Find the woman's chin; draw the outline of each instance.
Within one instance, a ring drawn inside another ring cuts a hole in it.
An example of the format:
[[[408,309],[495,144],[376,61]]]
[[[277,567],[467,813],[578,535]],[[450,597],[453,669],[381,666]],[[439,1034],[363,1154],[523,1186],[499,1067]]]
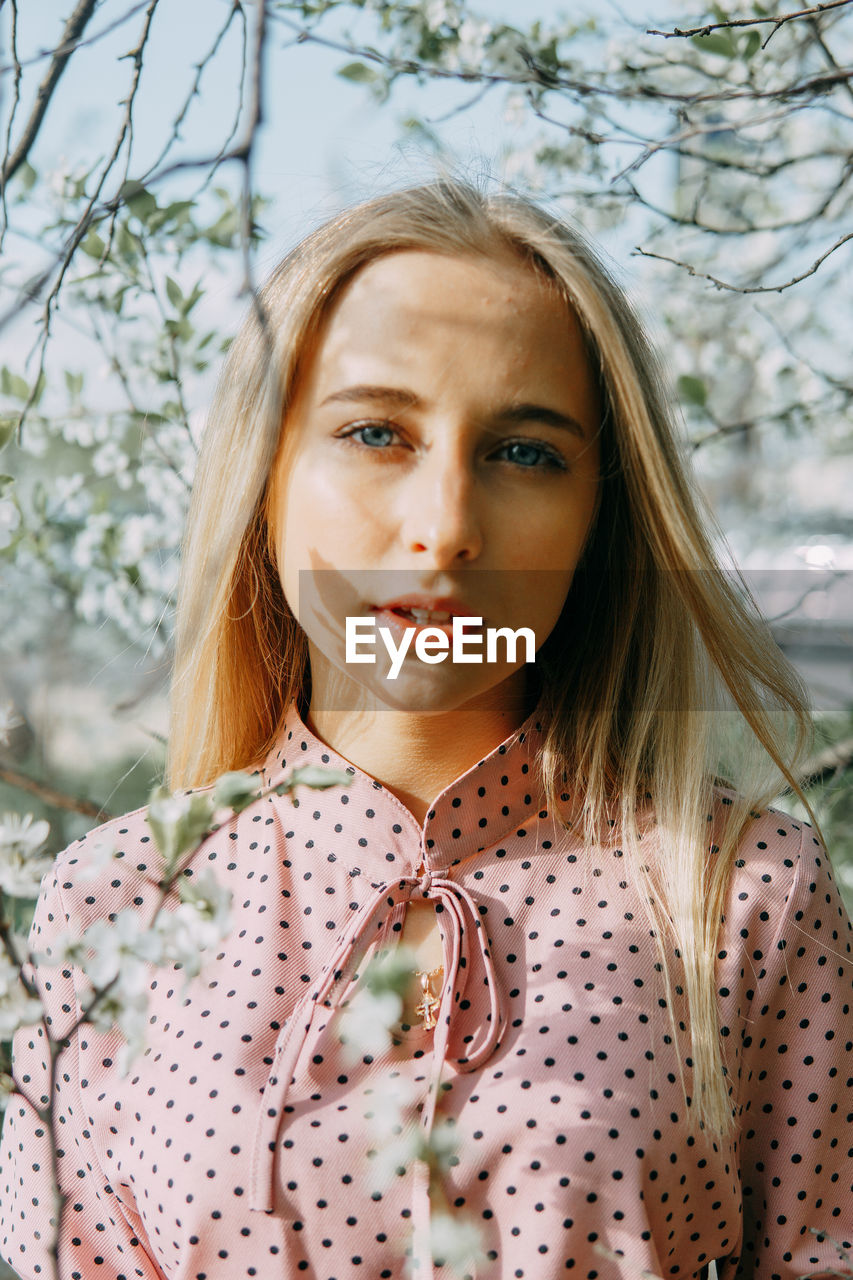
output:
[[[337,710],[364,708],[369,705],[381,709],[426,714],[439,714],[463,709],[484,710],[492,703],[504,703],[510,691],[507,687],[508,674],[490,681],[472,678],[471,670],[450,669],[444,673],[435,669],[409,670],[405,666],[393,679],[388,672],[360,676],[337,685],[335,699]]]

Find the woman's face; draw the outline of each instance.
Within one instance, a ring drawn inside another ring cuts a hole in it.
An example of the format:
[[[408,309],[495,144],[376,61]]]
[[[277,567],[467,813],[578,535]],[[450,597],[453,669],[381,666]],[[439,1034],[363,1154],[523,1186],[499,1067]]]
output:
[[[365,693],[389,708],[430,711],[521,705],[526,651],[522,640],[513,657],[499,639],[495,661],[423,661],[416,652],[413,616],[403,612],[406,606],[482,618],[482,629],[468,623],[465,653],[487,657],[486,628],[532,629],[538,650],[558,620],[595,511],[598,496],[600,406],[578,323],[562,296],[515,258],[483,258],[401,250],[369,263],[345,286],[303,362],[274,468],[270,517],[285,598],[308,636],[312,675],[312,699],[327,698],[326,709],[363,704]],[[346,647],[346,617],[364,619],[357,649]],[[379,629],[385,627],[399,656],[408,630],[410,647],[396,662]],[[435,618],[452,649],[452,619]],[[352,662],[353,653],[375,656],[375,664]]]

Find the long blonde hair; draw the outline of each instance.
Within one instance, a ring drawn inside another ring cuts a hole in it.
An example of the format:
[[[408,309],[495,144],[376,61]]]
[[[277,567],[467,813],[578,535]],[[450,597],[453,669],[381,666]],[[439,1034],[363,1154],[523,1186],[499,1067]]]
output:
[[[573,817],[590,843],[617,825],[627,864],[643,889],[676,1042],[687,1033],[693,1084],[681,1073],[692,1122],[730,1133],[735,1121],[719,1032],[714,973],[720,922],[738,844],[751,809],[765,806],[786,783],[807,806],[795,770],[812,734],[805,689],[766,629],[740,576],[718,567],[707,530],[714,524],[690,487],[657,362],[623,295],[584,239],[561,220],[515,195],[486,196],[467,184],[446,179],[382,196],[341,213],[307,237],[275,270],[230,349],[209,416],[193,492],[182,563],[170,743],[170,786],[203,786],[227,769],[254,767],[269,748],[293,698],[304,708],[310,676],[305,636],[286,604],[271,550],[267,514],[270,478],[301,357],[342,287],[362,266],[387,253],[408,249],[492,257],[512,252],[559,287],[580,321],[601,391],[602,494],[598,514],[561,618],[536,658],[548,722],[543,756],[549,807],[557,814],[570,795],[583,799]],[[687,998],[689,1032],[677,1025],[675,991]]]

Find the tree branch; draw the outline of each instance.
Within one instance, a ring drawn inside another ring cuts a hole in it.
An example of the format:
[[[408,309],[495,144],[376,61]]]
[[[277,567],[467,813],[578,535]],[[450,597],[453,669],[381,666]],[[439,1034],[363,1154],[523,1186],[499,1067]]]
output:
[[[18,11],[17,0],[11,0],[11,14],[10,47],[14,68],[12,102],[7,123],[4,151],[5,158],[9,155],[13,128],[20,100],[20,88],[23,70],[18,54],[17,39]],[[2,206],[2,225],[0,225],[0,250],[2,250],[8,223],[7,185],[5,181],[0,180],[0,206]]]
[[[172,125],[171,133],[157,157],[150,166],[148,172],[154,171],[163,163],[171,148],[180,136],[180,131],[194,98],[198,96],[203,75],[209,63],[215,58],[224,39],[236,15],[243,14],[243,6],[240,0],[231,0],[231,5],[227,16],[208,51],[195,66],[195,74],[189,91]]]
[[[94,211],[105,183],[118,159],[127,136],[132,129],[133,109],[142,71],[144,54],[150,33],[153,17],[160,0],[148,0],[140,38],[135,48],[126,55],[134,64],[129,92],[124,101],[125,111],[113,149],[102,170],[95,189],[69,239],[61,257],[59,273],[44,303],[42,336],[37,345],[39,352],[38,370],[30,393],[18,416],[17,432],[20,441],[24,421],[35,400],[45,365],[47,343],[50,335],[53,311],[67,271],[75,254],[91,225]]]
[[[654,29],[647,29],[645,34],[659,36],[666,39],[699,37],[706,36],[717,30],[748,27],[771,24],[774,29],[768,38],[773,35],[778,28],[792,21],[803,18],[813,18],[825,12],[848,6],[853,0],[828,0],[812,7],[782,15],[771,15],[760,17],[722,20],[699,27],[687,29],[675,28],[669,31]]]
[[[815,274],[826,259],[846,243],[853,239],[853,231],[842,236],[831,246],[805,271],[781,284],[753,286],[739,286],[722,280],[710,274],[699,271],[689,263],[644,249],[640,246],[636,246],[634,252],[642,256],[670,263],[686,271],[689,276],[707,281],[719,289],[741,294],[781,293]]]
[[[42,783],[15,769],[5,765],[0,765],[0,782],[33,795],[52,808],[75,813],[104,822],[112,816],[102,807],[88,800],[73,796]]]
[[[246,129],[243,138],[233,149],[234,157],[240,161],[243,169],[243,179],[241,209],[241,237],[244,267],[243,291],[252,293],[259,320],[266,332],[266,320],[260,301],[253,288],[250,255],[252,229],[252,165],[257,134],[263,120],[263,108],[265,53],[268,19],[268,0],[255,0],[256,13],[254,37],[252,49],[249,112]]]
[[[92,46],[128,21],[145,7],[146,0],[137,0],[125,13],[118,17],[96,32],[85,38],[81,37],[67,45],[61,44],[52,48],[44,48],[27,58],[20,61],[23,68],[35,65],[61,51],[71,53],[80,48]],[[0,77],[13,68],[7,65],[0,65]],[[4,0],[0,0],[1,11]]]
[[[35,104],[13,154],[5,157],[0,178],[4,187],[25,161],[35,141],[52,96],[74,50],[97,5],[97,0],[78,0],[78,4],[66,24],[60,44],[55,51],[47,71],[38,89]]]

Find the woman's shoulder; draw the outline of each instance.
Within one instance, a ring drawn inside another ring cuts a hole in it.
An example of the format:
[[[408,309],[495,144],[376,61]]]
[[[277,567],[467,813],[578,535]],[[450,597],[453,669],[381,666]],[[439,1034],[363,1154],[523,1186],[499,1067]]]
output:
[[[126,907],[142,905],[160,885],[164,865],[148,822],[148,805],[95,826],[59,853],[42,881],[41,898],[52,896],[57,899],[66,920],[82,930],[96,918],[105,918]]]
[[[742,829],[732,865],[726,901],[725,917],[731,934],[737,936],[742,946],[751,944],[766,954],[769,949],[787,946],[788,935],[801,932],[805,921],[818,933],[824,925],[844,931],[846,912],[828,852],[815,827],[809,822],[774,807],[750,810]],[[732,796],[723,792],[719,794],[720,804]]]
[[[790,882],[791,876],[806,846],[806,835],[817,837],[814,829],[808,822],[774,806],[759,808],[748,807],[742,798],[729,788],[715,787],[714,792],[714,823],[725,823],[731,814],[734,821],[741,824],[734,865],[735,870],[761,874],[763,883],[768,885],[778,880]],[[810,853],[815,848],[809,839]]]

